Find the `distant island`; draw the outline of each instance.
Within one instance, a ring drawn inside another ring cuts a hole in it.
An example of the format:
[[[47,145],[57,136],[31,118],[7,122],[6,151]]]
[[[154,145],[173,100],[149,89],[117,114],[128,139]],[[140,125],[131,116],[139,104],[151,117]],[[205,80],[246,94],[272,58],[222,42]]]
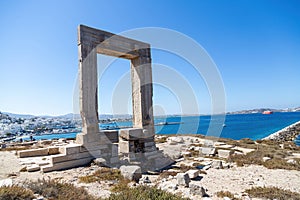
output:
[[[78,114],[69,113],[64,115],[55,116],[47,115],[40,115],[20,114],[13,113],[7,112],[3,112],[1,113],[9,116],[13,118],[21,118],[26,119],[38,117],[41,118],[55,118],[76,119],[81,119],[80,115]],[[226,112],[226,114],[249,114],[262,113],[266,111],[279,112],[300,112],[300,107],[295,107],[297,108],[276,109],[272,108],[259,108],[246,110],[234,111]],[[103,120],[105,121],[109,119],[114,119],[114,121],[120,119],[121,121],[125,120],[132,119],[132,115],[130,114],[100,114],[99,117],[99,121]],[[185,116],[189,116],[206,115],[210,115],[208,114],[168,114],[166,115],[157,115],[154,117],[166,117]]]
[[[297,108],[292,108],[280,109],[264,108],[255,109],[247,110],[238,111],[228,112],[225,114],[249,114],[262,113],[267,111],[276,112],[300,112],[300,107],[295,107]]]

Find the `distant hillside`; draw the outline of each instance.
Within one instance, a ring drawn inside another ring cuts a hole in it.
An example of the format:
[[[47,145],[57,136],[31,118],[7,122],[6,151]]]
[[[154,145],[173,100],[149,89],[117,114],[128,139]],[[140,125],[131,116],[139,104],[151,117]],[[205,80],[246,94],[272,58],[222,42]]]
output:
[[[18,114],[6,112],[1,112],[0,110],[0,117],[4,118],[7,116],[11,117],[12,118],[22,118],[27,119],[35,117],[54,118],[76,119],[81,119],[81,118],[80,114],[76,114],[70,113],[64,115],[56,116],[48,116],[46,115],[42,116],[38,116],[26,114]],[[264,108],[254,109],[228,112],[225,114],[244,114],[261,113],[265,111],[280,112],[300,112],[300,107],[298,107],[294,108],[280,109]],[[132,115],[130,114],[120,114],[116,115],[110,114],[100,114],[99,117],[100,120],[111,119],[113,118],[118,119],[128,119],[132,118]],[[169,116],[180,116],[178,115],[166,115]]]
[[[298,107],[296,108],[279,109],[265,108],[254,109],[248,110],[237,111],[231,112],[227,112],[227,114],[246,114],[263,113],[264,111],[281,112],[300,112],[300,107]]]
[[[34,115],[22,114],[17,114],[5,112],[2,113],[11,116],[9,117],[16,118],[22,118],[27,119],[35,117]]]

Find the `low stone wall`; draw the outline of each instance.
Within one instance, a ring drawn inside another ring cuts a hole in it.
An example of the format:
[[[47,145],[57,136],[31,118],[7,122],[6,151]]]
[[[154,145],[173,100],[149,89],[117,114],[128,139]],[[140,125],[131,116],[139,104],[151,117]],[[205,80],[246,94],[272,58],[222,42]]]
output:
[[[263,138],[267,140],[284,141],[294,141],[296,137],[300,134],[300,121],[297,122],[276,132],[272,134],[267,137]]]

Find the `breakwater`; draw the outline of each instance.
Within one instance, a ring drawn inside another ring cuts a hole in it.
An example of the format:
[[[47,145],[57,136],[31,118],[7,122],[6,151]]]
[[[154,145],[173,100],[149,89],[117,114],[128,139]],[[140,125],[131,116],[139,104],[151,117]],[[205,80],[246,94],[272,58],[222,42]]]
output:
[[[296,137],[300,134],[300,121],[297,122],[280,130],[264,138],[265,139],[273,140],[278,141],[294,141]]]

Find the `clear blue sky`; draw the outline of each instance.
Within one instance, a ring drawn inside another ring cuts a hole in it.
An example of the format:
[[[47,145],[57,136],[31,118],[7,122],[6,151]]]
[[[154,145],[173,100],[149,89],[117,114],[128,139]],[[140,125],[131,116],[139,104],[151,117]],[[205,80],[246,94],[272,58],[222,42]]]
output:
[[[73,90],[78,68],[77,57],[77,25],[83,24],[116,33],[135,28],[146,27],[160,27],[172,29],[187,35],[195,40],[204,47],[217,65],[223,80],[227,98],[227,111],[265,107],[283,108],[300,106],[299,76],[300,72],[300,1],[255,0],[233,1],[218,0],[206,1],[71,1],[65,0],[37,1],[24,1],[0,1],[0,50],[0,111],[42,115],[46,114],[55,115],[70,113],[73,109]],[[153,61],[169,66],[184,74],[197,92],[196,95],[201,113],[209,112],[210,97],[207,91],[203,90],[205,84],[200,76],[189,79],[190,71],[184,68],[184,62],[176,59],[165,53],[153,52]],[[154,89],[154,103],[164,108],[167,113],[179,113],[178,107],[171,93],[157,85]],[[115,63],[108,75],[104,80],[113,82],[118,79],[129,70],[129,63],[121,60]],[[110,112],[110,107],[106,104],[111,101],[108,88],[102,90],[108,94],[100,98],[100,112],[105,113]],[[117,65],[128,65],[121,69]]]

